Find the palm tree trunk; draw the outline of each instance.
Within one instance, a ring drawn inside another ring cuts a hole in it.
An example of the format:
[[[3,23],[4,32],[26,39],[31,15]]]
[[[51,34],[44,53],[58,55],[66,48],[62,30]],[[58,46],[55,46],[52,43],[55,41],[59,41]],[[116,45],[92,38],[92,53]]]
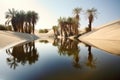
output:
[[[23,22],[21,25],[21,31],[24,32],[23,27]]]
[[[71,27],[71,24],[69,25],[70,29],[70,35],[69,36],[73,35]]]
[[[14,19],[13,18],[11,22],[13,27],[13,28],[16,33],[17,29]]]
[[[91,29],[92,27],[93,16],[92,13],[89,17],[89,23],[88,28],[89,26],[89,31],[93,30]]]
[[[89,27],[89,31],[91,31],[91,21],[88,26]]]
[[[29,21],[29,31],[28,31],[30,35],[31,33],[31,23]]]
[[[63,35],[63,25],[61,25],[60,34],[62,37]]]
[[[34,26],[34,22],[33,25],[33,35],[34,33],[34,29],[35,31]]]

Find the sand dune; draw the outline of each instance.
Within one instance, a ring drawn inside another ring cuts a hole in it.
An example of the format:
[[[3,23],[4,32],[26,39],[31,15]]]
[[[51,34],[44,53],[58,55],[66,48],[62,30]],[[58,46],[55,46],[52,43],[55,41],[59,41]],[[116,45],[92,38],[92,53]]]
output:
[[[6,48],[11,47],[18,44],[23,42],[30,41],[37,39],[38,37],[34,35],[30,34],[22,33],[16,32],[4,31],[0,31],[0,50]]]
[[[47,33],[39,33],[36,29],[35,34],[35,35],[23,33],[16,32],[6,31],[0,31],[0,50],[3,49],[5,49],[13,46],[24,42],[29,41],[35,40],[39,38],[44,39],[49,38],[49,37],[54,35],[52,34],[54,34],[52,29]]]
[[[88,33],[80,37],[80,39],[99,39],[112,40],[120,40],[120,20],[119,20],[115,22],[112,22],[103,26],[101,26],[98,30],[91,32]]]
[[[100,27],[98,30],[91,32],[88,33],[84,35],[79,38],[80,40],[93,46],[101,49],[114,54],[120,55],[120,20],[116,20],[118,21],[115,21]]]

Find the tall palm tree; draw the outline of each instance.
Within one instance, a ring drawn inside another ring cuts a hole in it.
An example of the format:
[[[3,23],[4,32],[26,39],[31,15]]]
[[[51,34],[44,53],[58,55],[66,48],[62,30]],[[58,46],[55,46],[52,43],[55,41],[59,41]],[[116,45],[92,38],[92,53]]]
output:
[[[64,24],[65,18],[60,17],[58,20],[58,24],[60,28],[60,34],[62,37],[65,29],[64,28]]]
[[[36,23],[38,19],[38,14],[37,13],[33,11],[28,11],[26,14],[25,12],[21,10],[22,11],[17,11],[13,8],[14,9],[8,9],[8,12],[6,12],[6,18],[8,19],[5,23],[7,26],[11,21],[11,23],[13,27],[14,31],[24,32],[24,23],[26,23],[25,30],[25,32],[27,32],[31,33],[32,30],[34,35],[34,28]],[[33,27],[32,29],[31,31],[31,27]]]
[[[22,11],[17,12],[15,16],[14,18],[13,16],[13,20],[15,25],[17,29],[17,31],[22,32],[23,32],[23,27],[25,19],[25,12],[21,10]]]
[[[82,10],[83,9],[78,7],[73,9],[73,14],[74,14],[76,19],[79,20],[80,18],[80,16],[79,15]]]
[[[14,16],[15,22],[15,24],[18,32],[20,32],[21,28],[20,30],[20,20],[21,22],[20,18],[20,14],[21,13],[17,12],[15,18]]]
[[[75,27],[77,27],[74,29],[78,29],[74,31],[77,31],[74,33],[78,34],[78,30],[79,24],[80,16],[79,15],[82,10],[83,9],[78,7],[73,9],[73,13],[75,14],[75,20],[77,24]]]
[[[93,29],[91,29],[92,27],[92,23],[94,19],[95,18],[97,13],[97,9],[93,8],[89,9],[86,11],[86,13],[88,17],[89,22],[88,26],[90,31]]]
[[[13,7],[12,9],[8,9],[8,12],[6,12],[6,17],[5,15],[6,19],[8,19],[5,23],[5,25],[9,25],[10,21],[13,27],[14,31],[17,31],[16,25],[15,22],[16,24],[15,17],[17,12]]]
[[[72,30],[73,18],[72,17],[68,17],[67,22],[69,26],[69,36],[73,35],[73,28]]]
[[[26,23],[30,24],[25,26],[29,29],[28,30],[27,32],[31,33],[31,28],[32,16],[32,11],[28,11],[26,14]]]
[[[35,25],[38,20],[38,13],[37,13],[33,11],[31,12],[32,16],[32,20],[31,20],[33,27],[33,33],[34,35]]]
[[[21,32],[24,32],[24,28],[23,28],[25,20],[25,15],[26,15],[24,11],[22,10],[18,13],[20,13],[20,23],[19,21],[20,25]]]

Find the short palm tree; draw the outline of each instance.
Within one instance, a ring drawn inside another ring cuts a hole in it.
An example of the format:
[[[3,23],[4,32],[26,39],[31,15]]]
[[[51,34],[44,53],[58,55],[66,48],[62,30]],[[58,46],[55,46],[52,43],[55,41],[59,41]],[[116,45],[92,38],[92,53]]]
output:
[[[95,18],[97,13],[97,9],[93,8],[89,9],[86,11],[87,17],[88,15],[89,25],[88,23],[89,31],[93,30],[91,29],[92,27],[92,23],[94,19]]]
[[[55,38],[57,37],[59,33],[58,30],[58,25],[57,27],[56,25],[51,28],[53,29]]]

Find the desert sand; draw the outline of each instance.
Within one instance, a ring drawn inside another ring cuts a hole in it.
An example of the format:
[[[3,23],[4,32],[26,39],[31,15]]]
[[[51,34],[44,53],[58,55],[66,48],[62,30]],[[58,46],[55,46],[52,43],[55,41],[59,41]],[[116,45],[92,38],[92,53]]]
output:
[[[38,37],[34,35],[30,34],[32,35],[29,34],[16,32],[6,31],[0,31],[0,50],[3,49],[5,49],[13,46],[27,41],[30,41],[38,39]]]
[[[114,54],[119,55],[120,55],[120,20],[116,20],[118,21],[114,21],[104,25],[99,28],[98,30],[90,32],[78,38],[80,39],[80,40],[86,43],[98,48]]]

